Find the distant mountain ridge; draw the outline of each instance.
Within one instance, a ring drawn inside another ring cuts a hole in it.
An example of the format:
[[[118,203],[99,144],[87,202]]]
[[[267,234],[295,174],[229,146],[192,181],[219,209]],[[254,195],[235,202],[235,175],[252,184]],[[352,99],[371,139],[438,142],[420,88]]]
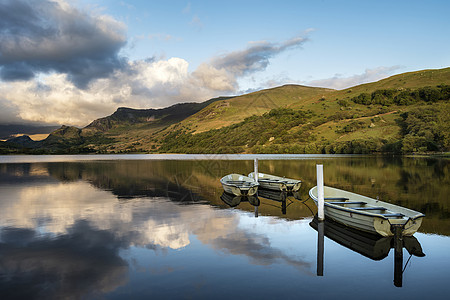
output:
[[[53,132],[55,130],[61,126],[43,125],[34,125],[12,124],[0,124],[0,139],[7,139],[11,138],[12,135],[20,133],[28,135],[37,134],[45,134]]]
[[[436,70],[425,70],[400,74],[375,82],[340,90],[292,85],[287,85],[234,97],[219,97],[200,103],[183,103],[160,109],[135,109],[122,107],[109,116],[95,120],[83,128],[64,126],[50,134],[47,139],[36,144],[25,138],[0,143],[0,151],[4,153],[165,153],[349,153],[409,153],[450,150],[450,68]]]
[[[180,103],[161,109],[136,109],[124,107],[119,107],[112,115],[95,120],[82,129],[86,131],[92,130],[96,130],[104,132],[110,130],[116,125],[143,123],[152,123],[166,125],[178,122],[194,114],[214,102],[234,98],[232,97],[218,97],[199,103]]]

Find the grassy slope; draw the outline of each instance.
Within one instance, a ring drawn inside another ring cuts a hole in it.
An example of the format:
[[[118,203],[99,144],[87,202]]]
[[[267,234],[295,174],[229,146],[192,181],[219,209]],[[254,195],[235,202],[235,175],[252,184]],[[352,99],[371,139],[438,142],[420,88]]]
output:
[[[112,145],[98,146],[91,144],[91,147],[108,151],[151,151],[157,146],[164,135],[178,128],[184,128],[190,131],[201,132],[210,130],[212,128],[219,128],[240,122],[245,118],[254,115],[260,115],[274,108],[288,106],[304,98],[309,98],[316,95],[320,97],[334,90],[329,89],[290,85],[260,91],[232,98],[205,102],[210,104],[198,112],[177,123],[160,122],[131,124],[125,123],[114,127],[104,134],[108,137],[118,141]]]
[[[315,116],[311,121],[340,114],[344,116],[336,120],[330,120],[311,129],[311,133],[315,136],[315,142],[340,141],[349,141],[357,139],[378,138],[394,140],[399,138],[400,128],[396,121],[401,113],[422,105],[422,103],[406,106],[393,105],[386,107],[379,105],[362,105],[354,103],[349,99],[363,93],[370,93],[376,90],[385,89],[404,89],[409,88],[413,89],[426,86],[435,86],[441,84],[450,84],[450,68],[445,69],[417,71],[393,76],[377,82],[365,84],[339,91],[326,89],[310,88],[299,86],[287,86],[266,90],[235,98],[231,100],[214,103],[196,114],[169,128],[166,132],[181,129],[187,132],[195,133],[202,132],[241,122],[246,117],[253,115],[260,115],[273,108],[280,107],[288,107],[295,110],[310,111],[314,112]],[[356,121],[361,122],[361,128],[352,132],[338,132],[348,124]],[[288,132],[293,133],[300,131],[306,124],[301,124],[297,127],[291,128]],[[278,144],[279,142],[276,137],[270,141],[264,145]],[[348,106],[341,106],[342,99],[347,102]],[[249,130],[249,126],[242,126],[242,130]]]
[[[350,99],[362,93],[370,93],[376,90],[391,88],[401,89],[450,84],[450,68],[437,70],[425,70],[397,75],[372,83],[365,84],[342,90],[338,90],[292,85],[288,85],[256,92],[228,99],[212,99],[201,104],[203,108],[195,113],[172,120],[169,115],[163,114],[154,122],[129,122],[120,120],[111,128],[105,132],[101,132],[89,139],[85,145],[101,152],[115,152],[126,151],[130,152],[151,151],[157,150],[166,135],[176,130],[193,133],[200,133],[241,122],[247,117],[254,115],[260,116],[274,108],[286,107],[314,114],[309,124],[301,124],[288,130],[289,134],[298,134],[303,130],[315,138],[305,142],[310,143],[332,141],[349,141],[368,137],[375,138],[395,139],[399,137],[399,127],[396,123],[400,113],[410,110],[419,105],[401,106],[362,105],[353,103]],[[351,132],[342,132],[343,127],[356,121],[361,122],[362,126],[358,130]],[[263,145],[283,144],[277,136],[269,140]],[[337,115],[342,115],[334,121],[325,118]],[[252,131],[251,126],[245,126],[242,130]],[[443,109],[448,110],[444,103]],[[326,122],[319,122],[321,118]],[[342,101],[348,104],[343,106]],[[286,143],[298,143],[292,141]],[[249,147],[246,151],[252,151]],[[166,108],[161,111],[172,109]],[[84,137],[84,128],[82,133]]]
[[[196,132],[201,132],[226,126],[240,122],[247,117],[254,115],[260,115],[275,108],[289,106],[303,99],[309,99],[312,97],[321,97],[335,90],[322,88],[293,85],[286,85],[284,86],[264,90],[236,97],[232,99],[217,102],[212,104],[195,114],[181,122],[179,126],[182,126]]]
[[[96,142],[96,137],[89,139],[87,147],[108,152],[113,151],[117,152],[122,151],[133,151],[133,149],[141,149],[145,151],[149,151],[154,143],[153,135],[171,125],[181,121],[200,110],[215,102],[229,99],[233,97],[217,97],[201,103],[188,103],[176,104],[166,108],[160,109],[139,109],[119,108],[115,113],[110,116],[96,120],[86,127],[82,129],[82,135],[87,137],[100,134],[108,139],[104,144]],[[112,143],[108,142],[112,139],[116,141]]]
[[[450,84],[450,68],[436,70],[428,70],[406,73],[394,76],[372,83],[365,84],[342,90],[335,90],[322,88],[290,85],[264,90],[226,100],[216,102],[208,106],[202,110],[181,122],[180,125],[196,132],[201,132],[226,126],[240,122],[245,118],[254,115],[261,115],[271,109],[279,107],[287,107],[295,109],[310,109],[315,112],[321,113],[325,110],[330,110],[332,112],[340,108],[336,99],[349,99],[358,95],[364,92],[372,92],[378,89],[397,88],[414,88],[426,86],[435,86],[442,83]],[[368,111],[365,107],[359,106],[357,112],[364,113]]]

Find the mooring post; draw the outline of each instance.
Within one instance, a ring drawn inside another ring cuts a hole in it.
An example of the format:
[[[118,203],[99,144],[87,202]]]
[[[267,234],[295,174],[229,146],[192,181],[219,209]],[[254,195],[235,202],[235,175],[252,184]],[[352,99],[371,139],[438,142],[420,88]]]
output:
[[[316,165],[317,175],[317,183],[318,201],[318,205],[317,203],[318,209],[318,219],[319,221],[323,221],[325,217],[324,216],[324,189],[323,170],[323,165]]]
[[[258,181],[258,158],[255,158],[254,161],[254,178],[257,183]]]

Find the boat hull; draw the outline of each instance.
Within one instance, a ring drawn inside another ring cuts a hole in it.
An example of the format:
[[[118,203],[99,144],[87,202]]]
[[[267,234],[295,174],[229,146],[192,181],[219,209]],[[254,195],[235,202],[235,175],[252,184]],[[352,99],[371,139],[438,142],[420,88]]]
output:
[[[290,191],[295,192],[299,190],[301,186],[301,181],[299,180],[281,177],[262,173],[258,173],[258,182],[261,188],[272,190],[283,191]],[[255,177],[254,171],[247,176],[251,178]]]
[[[405,208],[353,193],[329,187],[324,187],[324,199],[331,198],[335,199],[340,198],[350,199],[350,201],[360,201],[365,203],[369,206],[383,207],[393,213],[401,213],[402,217],[391,218],[380,212],[360,211],[350,207],[352,205],[334,205],[329,201],[325,201],[324,212],[326,217],[345,225],[356,229],[385,236],[394,236],[393,227],[398,226],[402,227],[402,235],[408,236],[412,235],[418,230],[421,225],[424,215],[418,212]],[[317,187],[313,187],[309,192],[310,196],[317,205]]]
[[[237,174],[230,174],[223,177],[220,181],[225,192],[237,196],[252,196],[256,194],[259,184],[252,179],[246,176]]]

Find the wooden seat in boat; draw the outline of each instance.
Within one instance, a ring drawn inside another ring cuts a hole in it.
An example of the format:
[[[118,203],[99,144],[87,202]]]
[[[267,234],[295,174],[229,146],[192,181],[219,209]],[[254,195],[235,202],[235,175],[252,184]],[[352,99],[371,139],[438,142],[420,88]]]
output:
[[[360,210],[386,210],[386,208],[382,207],[356,207],[351,209]]]
[[[364,205],[368,203],[361,201],[332,201],[328,202],[325,202],[331,204],[337,204],[339,205],[344,204],[355,204]]]

